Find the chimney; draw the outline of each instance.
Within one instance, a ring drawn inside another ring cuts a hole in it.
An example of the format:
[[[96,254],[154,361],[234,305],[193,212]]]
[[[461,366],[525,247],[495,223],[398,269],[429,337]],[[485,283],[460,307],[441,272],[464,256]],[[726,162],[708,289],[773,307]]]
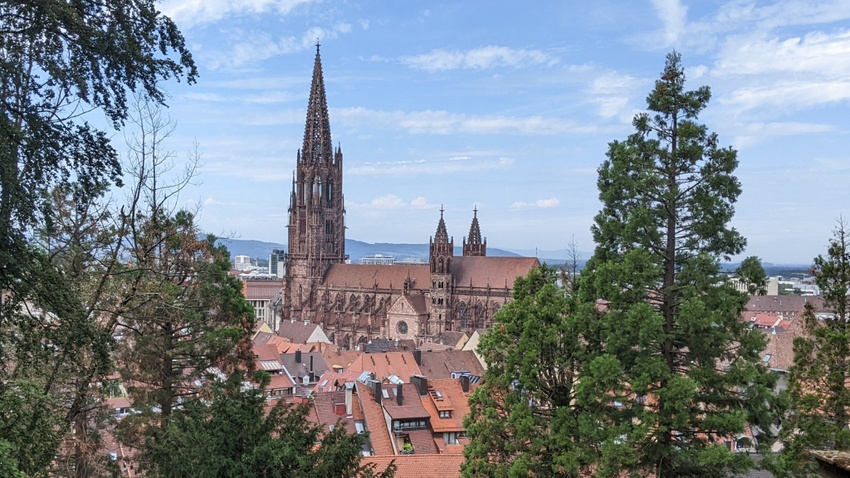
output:
[[[347,382],[345,385],[345,410],[347,416],[352,416],[353,412],[353,394],[354,382]]]
[[[401,406],[403,405],[403,384],[397,384],[396,396],[398,405]]]
[[[302,356],[301,350],[299,349],[298,348],[295,352],[295,357],[296,367],[301,364]]]
[[[309,364],[309,371],[312,373],[314,370],[314,355],[311,354],[310,357]]]
[[[422,353],[420,349],[415,349],[413,352],[413,356],[416,362],[417,366],[421,366],[422,364],[421,363]]]
[[[410,383],[415,385],[420,396],[424,396],[428,394],[427,387],[427,377],[420,375],[414,375],[410,377]]]
[[[462,389],[464,393],[469,393],[470,385],[470,379],[468,375],[462,375],[460,378],[460,382]]]
[[[380,405],[382,401],[382,397],[381,382],[377,381],[373,381],[372,384],[372,390],[375,397],[375,401]]]

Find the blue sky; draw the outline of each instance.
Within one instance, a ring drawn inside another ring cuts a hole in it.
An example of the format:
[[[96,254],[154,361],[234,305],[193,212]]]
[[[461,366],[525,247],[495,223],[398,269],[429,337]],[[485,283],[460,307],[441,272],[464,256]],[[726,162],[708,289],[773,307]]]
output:
[[[200,204],[200,226],[218,235],[285,243],[287,209],[296,152],[301,146],[316,40],[320,40],[333,141],[343,149],[347,237],[368,242],[425,242],[434,234],[442,204],[449,233],[458,244],[467,233],[475,206],[489,247],[563,251],[573,238],[581,251],[593,250],[590,226],[599,206],[595,175],[611,140],[626,139],[669,50],[681,51],[690,89],[709,84],[714,97],[699,119],[739,152],[738,176],[744,186],[733,223],[748,239],[747,253],[771,262],[807,263],[824,249],[839,216],[850,214],[850,7],[846,1],[687,1],[671,0],[575,2],[452,1],[170,0],[159,5],[180,26],[201,72],[198,84],[168,83],[170,114],[178,126],[167,144],[180,162],[196,140],[203,160],[195,185],[183,191],[181,201]]]

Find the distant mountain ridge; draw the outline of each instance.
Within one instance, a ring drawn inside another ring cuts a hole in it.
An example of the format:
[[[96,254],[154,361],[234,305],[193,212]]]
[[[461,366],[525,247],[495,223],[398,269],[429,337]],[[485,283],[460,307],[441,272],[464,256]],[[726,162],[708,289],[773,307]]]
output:
[[[369,243],[346,238],[346,250],[352,263],[359,263],[361,258],[378,254],[385,256],[391,256],[398,260],[412,259],[428,262],[429,244],[391,243]],[[273,249],[287,249],[284,244],[252,240],[232,239],[220,239],[219,242],[225,245],[228,249],[232,258],[237,255],[246,255],[254,259],[268,260]],[[538,257],[541,262],[555,266],[559,266],[568,262],[566,248],[559,251],[527,249],[515,249],[509,250],[487,247],[487,256],[528,257]],[[812,265],[796,264],[778,264],[765,262],[763,265],[768,276],[778,276],[787,277],[800,276],[809,272]],[[578,263],[579,269],[583,268],[586,261],[593,253],[582,251],[578,251]],[[722,263],[723,270],[730,272],[734,271],[740,265],[735,262]],[[455,247],[455,255],[462,255],[461,247]]]
[[[346,251],[352,263],[359,263],[361,258],[378,254],[385,256],[391,256],[398,260],[412,259],[427,262],[429,251],[429,244],[419,244],[369,243],[346,238]],[[246,255],[254,259],[267,260],[273,249],[287,249],[285,244],[252,240],[219,238],[219,242],[227,247],[232,258],[238,255]],[[552,264],[564,263],[566,255],[565,251],[538,251],[541,262]],[[511,257],[532,256],[525,250],[514,251],[503,249],[487,247],[487,256]],[[462,255],[462,247],[455,247],[455,255]]]

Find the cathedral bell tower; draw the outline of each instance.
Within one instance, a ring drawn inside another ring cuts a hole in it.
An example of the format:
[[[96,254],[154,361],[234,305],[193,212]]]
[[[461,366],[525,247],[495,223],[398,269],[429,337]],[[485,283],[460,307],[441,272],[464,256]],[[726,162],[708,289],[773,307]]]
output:
[[[286,272],[284,282],[283,319],[314,321],[318,288],[329,265],[345,262],[345,213],[342,189],[342,172],[343,156],[341,148],[333,149],[319,47],[317,42],[315,60],[302,149],[298,151],[290,198],[288,232],[288,251],[285,257]]]
[[[429,254],[431,287],[430,291],[432,300],[430,317],[432,322],[436,321],[437,330],[431,332],[438,334],[444,330],[451,330],[451,314],[452,306],[451,301],[453,285],[451,270],[453,258],[453,239],[449,239],[443,216],[444,211],[441,206],[440,217],[435,237],[429,239]]]
[[[468,243],[466,238],[463,239],[463,256],[486,256],[486,238],[482,239],[480,228],[477,216],[477,206],[474,210],[474,215],[469,232]]]

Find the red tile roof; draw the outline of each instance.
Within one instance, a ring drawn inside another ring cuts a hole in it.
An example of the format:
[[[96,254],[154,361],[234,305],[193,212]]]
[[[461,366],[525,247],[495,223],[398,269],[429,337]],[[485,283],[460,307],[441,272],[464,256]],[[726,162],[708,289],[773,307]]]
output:
[[[480,362],[473,351],[452,350],[430,351],[425,350],[421,354],[421,364],[419,367],[423,374],[430,379],[451,378],[451,372],[456,371],[467,371],[476,376],[483,376],[484,370]]]
[[[512,289],[517,278],[526,275],[535,267],[540,265],[539,259],[531,257],[491,257],[463,256],[454,258],[452,265],[452,275],[458,287],[470,287],[483,288],[487,287]]]
[[[346,430],[349,434],[357,434],[354,423],[354,408],[360,408],[360,404],[356,397],[352,397],[352,414],[348,416],[345,412],[345,391],[337,391],[333,392],[319,394],[312,398],[312,403],[318,423],[322,425],[324,432],[330,431],[329,426],[332,425],[336,426],[341,419],[344,423],[339,423],[345,426]]]
[[[407,434],[415,453],[418,454],[437,454],[438,450],[433,436],[430,430],[424,429],[420,430],[411,430],[404,432]]]
[[[273,300],[282,289],[284,283],[280,280],[275,280],[271,281],[267,280],[245,280],[243,283],[243,295],[248,300]]]
[[[464,460],[463,455],[427,455],[418,453],[413,455],[393,456],[377,456],[365,457],[361,460],[363,464],[375,464],[378,472],[385,470],[390,463],[394,462],[397,468],[395,476],[401,478],[411,477],[416,478],[457,478],[461,476],[460,467]]]
[[[420,265],[376,265],[354,264],[332,264],[324,277],[323,285],[338,288],[389,289],[402,290],[405,281],[409,276],[413,281],[411,289],[426,290],[430,288],[430,272],[429,267]]]
[[[371,390],[368,386],[360,382],[356,382],[356,389],[366,425],[369,432],[369,439],[371,442],[374,455],[394,455],[394,451],[384,415],[382,406],[376,402]]]
[[[378,380],[383,381],[387,379],[390,375],[395,375],[405,382],[413,375],[421,375],[422,373],[411,352],[391,352],[389,353],[363,354],[356,359],[349,367],[352,370],[360,372],[367,371],[373,372]]]
[[[464,393],[459,379],[440,379],[434,380],[428,379],[429,394],[421,397],[422,404],[430,416],[431,427],[434,433],[466,431],[463,425],[463,417],[470,412],[468,401],[469,393]],[[451,418],[440,418],[439,411],[450,410]]]
[[[392,384],[383,384],[382,389],[387,391],[388,398],[384,397],[382,401],[382,405],[391,419],[398,420],[419,419],[417,418],[427,419],[430,415],[423,406],[418,393],[416,386],[410,383],[401,384],[402,390],[402,404],[398,405],[397,392],[398,385]]]

